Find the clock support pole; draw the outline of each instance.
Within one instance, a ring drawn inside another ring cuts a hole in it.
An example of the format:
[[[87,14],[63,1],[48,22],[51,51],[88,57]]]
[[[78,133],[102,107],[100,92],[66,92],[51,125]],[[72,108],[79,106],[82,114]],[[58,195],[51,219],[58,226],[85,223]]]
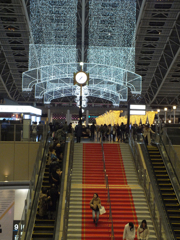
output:
[[[80,100],[79,113],[79,120],[81,126],[82,124],[82,85],[80,85]]]

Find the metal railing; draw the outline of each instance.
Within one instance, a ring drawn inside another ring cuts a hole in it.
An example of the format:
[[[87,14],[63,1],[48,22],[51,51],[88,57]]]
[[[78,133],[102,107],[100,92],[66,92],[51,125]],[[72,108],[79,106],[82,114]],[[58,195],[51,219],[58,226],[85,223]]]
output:
[[[43,171],[41,171],[45,166],[48,150],[48,144],[49,146],[48,137],[48,126],[46,126],[46,128],[40,143],[36,158],[32,175],[29,188],[25,202],[25,204],[22,215],[18,230],[17,237],[18,240],[30,240],[31,238],[31,233],[33,224],[34,216],[35,216],[37,207],[39,194],[42,181],[43,177],[40,173]]]
[[[113,220],[112,215],[111,204],[110,195],[109,188],[108,175],[106,173],[106,169],[105,160],[104,151],[103,142],[102,133],[101,135],[101,144],[102,148],[103,160],[104,176],[105,176],[106,187],[108,191],[108,195],[109,211],[109,219],[111,223],[111,239],[114,240],[115,240],[114,233]]]
[[[173,147],[169,138],[168,137],[167,133],[165,133],[165,136],[168,138],[163,138],[162,135],[156,134],[156,136],[154,138],[154,142],[157,146],[159,150],[161,155],[167,171],[172,184],[177,198],[180,204],[180,177],[178,173],[179,173],[180,165],[180,161]],[[168,144],[164,144],[167,143],[167,142],[164,143],[164,139],[168,139]],[[171,153],[173,154],[170,154]]]
[[[162,135],[160,137],[160,141],[161,139],[163,143],[170,160],[175,173],[176,173],[177,178],[180,185],[180,160],[175,150],[169,137],[167,133],[167,131],[164,131]]]
[[[152,166],[150,160],[149,154],[145,143],[142,134],[138,134],[137,137],[138,140],[139,141],[135,142],[131,134],[129,137],[129,143],[132,153],[140,185],[141,185],[145,193],[150,212],[151,216],[155,229],[158,240],[166,239],[169,240],[169,239],[174,240],[174,236],[164,205],[155,177]],[[138,149],[137,142],[138,142],[140,145],[144,159],[144,163],[142,158]]]
[[[68,223],[69,213],[70,196],[71,186],[72,168],[73,161],[74,145],[74,135],[73,137],[72,135],[71,140],[68,138],[66,142],[63,160],[63,172],[61,182],[60,191],[61,193],[66,190],[65,203],[64,211],[62,212],[61,213],[63,201],[63,194],[60,195],[60,199],[58,205],[57,213],[56,224],[54,232],[54,240],[59,240],[59,236],[61,221],[61,216],[63,213],[63,234],[61,239],[64,240],[68,239],[67,238]],[[69,164],[67,175],[67,184],[66,189],[64,189],[65,185],[64,187],[65,172],[67,161],[66,162],[68,152],[67,149],[67,143],[70,141]]]
[[[43,138],[44,132],[46,135],[46,125],[37,125],[37,130],[34,134],[32,130],[32,125],[14,124],[6,124],[4,127],[1,123],[0,125],[0,141],[32,141],[37,142],[42,140]]]

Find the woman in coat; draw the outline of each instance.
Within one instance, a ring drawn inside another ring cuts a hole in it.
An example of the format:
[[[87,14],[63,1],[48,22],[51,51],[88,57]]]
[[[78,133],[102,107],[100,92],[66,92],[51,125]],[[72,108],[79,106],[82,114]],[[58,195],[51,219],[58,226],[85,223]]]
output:
[[[148,229],[146,220],[143,220],[139,226],[137,230],[137,236],[138,240],[148,240],[149,238],[149,227]]]
[[[97,193],[95,193],[91,201],[90,202],[90,206],[92,210],[92,217],[95,224],[97,226],[98,221],[99,219],[99,210],[101,207],[101,202],[100,198],[99,198]],[[96,221],[95,218],[95,214],[96,216]]]
[[[150,133],[156,133],[154,132],[153,132],[151,128],[147,125],[148,126],[145,126],[143,134],[144,135],[144,139],[146,139],[147,136],[148,145],[152,144],[151,143],[151,140]]]
[[[131,222],[129,222],[129,223],[125,225],[123,236],[123,240],[134,240],[135,236],[135,228],[133,223]]]

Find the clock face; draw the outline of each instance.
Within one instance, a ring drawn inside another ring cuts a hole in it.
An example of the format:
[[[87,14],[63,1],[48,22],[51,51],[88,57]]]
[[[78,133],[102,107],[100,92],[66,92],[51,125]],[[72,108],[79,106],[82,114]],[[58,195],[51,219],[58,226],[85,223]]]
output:
[[[78,72],[75,77],[76,82],[80,84],[84,84],[87,80],[87,76],[86,73],[82,72]]]

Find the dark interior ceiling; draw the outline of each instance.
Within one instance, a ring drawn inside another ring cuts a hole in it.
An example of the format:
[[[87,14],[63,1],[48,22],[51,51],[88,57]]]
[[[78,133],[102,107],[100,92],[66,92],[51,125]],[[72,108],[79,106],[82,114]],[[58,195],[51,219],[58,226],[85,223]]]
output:
[[[179,105],[180,97],[180,0],[137,0],[137,18],[136,41],[136,73],[141,75],[143,80],[142,85],[142,96],[129,94],[129,101],[135,103],[145,103],[153,107]],[[21,87],[22,83],[22,72],[28,70],[29,38],[29,19],[28,15],[29,9],[29,0],[0,0],[0,86],[0,99],[5,97],[20,103],[30,103],[37,102],[34,98],[34,93],[22,93]],[[102,103],[109,104],[106,100],[100,99],[89,98],[89,103]],[[59,99],[54,102],[72,103],[73,97]],[[42,103],[41,99],[38,103]]]

